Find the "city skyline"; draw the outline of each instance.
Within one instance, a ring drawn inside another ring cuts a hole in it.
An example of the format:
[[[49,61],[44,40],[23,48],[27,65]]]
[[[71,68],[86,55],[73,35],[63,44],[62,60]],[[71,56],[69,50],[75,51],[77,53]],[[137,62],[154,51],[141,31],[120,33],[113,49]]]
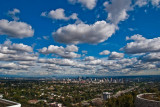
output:
[[[143,75],[160,75],[160,29],[160,0],[60,0],[56,1],[50,0],[45,1],[43,0],[26,0],[28,1],[22,0],[2,0],[0,6],[1,7],[0,12],[0,75],[25,76],[52,76],[56,75],[63,76],[81,75],[114,76]]]

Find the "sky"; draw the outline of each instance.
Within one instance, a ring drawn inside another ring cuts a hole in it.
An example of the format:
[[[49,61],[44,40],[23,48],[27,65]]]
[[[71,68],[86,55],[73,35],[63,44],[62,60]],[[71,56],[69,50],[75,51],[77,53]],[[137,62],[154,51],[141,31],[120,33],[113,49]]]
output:
[[[160,29],[160,0],[1,0],[0,7],[0,75],[32,76],[77,75],[92,75],[105,76],[140,75],[160,75]]]

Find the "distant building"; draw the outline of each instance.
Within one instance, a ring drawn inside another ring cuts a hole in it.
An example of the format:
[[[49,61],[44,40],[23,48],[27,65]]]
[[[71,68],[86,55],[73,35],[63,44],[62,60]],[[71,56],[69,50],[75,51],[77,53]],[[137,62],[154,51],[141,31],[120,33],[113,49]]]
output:
[[[0,107],[21,107],[21,105],[22,104],[18,103],[4,99],[0,98]]]
[[[114,78],[113,83],[117,83],[117,80],[115,79]]]
[[[156,101],[155,98],[156,98],[156,94],[154,93],[143,93],[145,94],[141,94],[137,95],[135,103],[135,107],[160,107],[160,101]]]
[[[103,100],[111,99],[110,98],[111,93],[107,92],[103,92]]]
[[[112,83],[112,77],[110,80],[110,83]]]

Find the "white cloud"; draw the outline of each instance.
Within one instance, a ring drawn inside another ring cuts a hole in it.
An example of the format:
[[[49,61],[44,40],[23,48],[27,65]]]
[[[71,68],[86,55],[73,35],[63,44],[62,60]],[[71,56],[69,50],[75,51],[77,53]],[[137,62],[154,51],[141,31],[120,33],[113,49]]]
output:
[[[6,54],[0,53],[0,60],[3,61],[36,61],[38,59],[37,55],[27,53],[23,53],[11,54]]]
[[[45,47],[41,49],[39,49],[39,52],[45,54],[55,54],[61,57],[66,58],[76,58],[80,57],[80,55],[74,52],[78,52],[78,47],[74,45],[67,45],[67,47],[65,48],[61,46],[60,47],[58,46],[51,45],[49,46],[47,47],[49,48]]]
[[[6,69],[12,69],[17,67],[18,66],[14,63],[3,63],[5,64],[0,64],[0,68],[3,69],[1,68]]]
[[[137,6],[142,7],[148,5],[150,2],[153,6],[158,7],[160,6],[160,0],[136,0],[135,5],[139,5]]]
[[[137,0],[135,3],[135,5],[139,5],[137,6],[142,7],[148,4],[148,0]]]
[[[103,51],[98,54],[101,55],[106,55],[110,54],[110,51],[106,50]]]
[[[74,45],[66,45],[68,46],[64,49],[68,52],[78,52],[78,47]]]
[[[153,63],[144,63],[140,60],[135,63],[127,67],[131,69],[130,70],[138,72],[142,70],[156,69],[156,65]]]
[[[156,7],[160,7],[160,0],[112,0],[104,2],[105,10],[107,11],[108,15],[107,20],[108,20],[117,25],[118,24],[120,23],[118,22],[125,21],[127,18],[128,20],[129,14],[127,12],[134,10],[135,6],[142,7],[148,5],[150,3],[154,6]]]
[[[79,68],[85,70],[91,70],[95,67],[91,65],[87,65],[79,63],[74,65],[73,64],[72,68]]]
[[[111,21],[112,23],[117,24],[121,21],[123,21],[127,19],[128,19],[129,15],[126,13],[131,10],[132,10],[131,4],[131,0],[112,0],[109,2],[105,2],[104,5],[106,9],[107,13],[108,11],[108,16],[107,20]]]
[[[84,6],[89,9],[91,10],[96,6],[97,2],[97,0],[68,0],[69,2],[73,4],[78,3],[82,4],[82,6]]]
[[[146,39],[147,38],[145,38],[141,35],[139,34],[135,34],[137,35],[134,35],[130,37],[129,38],[127,35],[126,40],[128,40],[141,41],[142,41]]]
[[[20,65],[13,63],[1,63],[0,65],[0,69],[14,70],[27,70],[29,67],[30,66]]]
[[[126,46],[120,49],[121,50],[125,51],[125,53],[132,54],[146,53],[149,52],[160,52],[160,37],[151,39],[146,39],[142,37],[139,37],[145,40],[143,40],[137,41],[138,40],[134,38],[136,41],[132,42],[128,43],[127,44]],[[132,36],[131,38],[133,39]]]
[[[117,63],[122,65],[125,66],[131,65],[135,63],[136,61],[137,63],[137,58],[133,58],[129,59],[130,58],[123,58],[125,59],[121,59],[117,61]]]
[[[68,20],[73,19],[74,20],[78,20],[78,14],[77,13],[73,13],[73,14],[67,17],[65,14],[65,10],[61,8],[55,10],[51,10],[48,14],[47,12],[42,12],[41,15],[42,16],[48,17],[52,19],[59,20]]]
[[[63,68],[54,64],[44,64],[43,63],[42,68],[46,68],[52,70],[61,70]]]
[[[85,61],[93,61],[95,58],[92,56],[87,56],[89,57],[85,57]]]
[[[3,61],[33,61],[37,60],[38,56],[35,54],[31,52],[33,52],[33,48],[31,46],[25,45],[21,43],[17,44],[18,43],[12,43],[12,42],[8,40],[3,43],[5,44],[0,44],[0,60]]]
[[[124,57],[124,54],[123,53],[113,52],[112,52],[109,57],[110,60],[120,59]]]
[[[42,59],[42,58],[38,60],[39,63],[43,63],[54,64],[61,66],[72,66],[76,65],[76,62],[72,60],[68,59],[58,59],[54,58],[48,59]]]
[[[115,25],[107,23],[104,21],[99,21],[95,22],[93,25],[83,24],[84,23],[78,24],[70,24],[66,26],[60,28],[55,32],[52,33],[53,37],[55,41],[63,43],[72,44],[85,43],[96,44],[102,42],[103,42],[113,35],[115,33],[116,27]]]
[[[24,22],[9,21],[4,19],[3,19],[1,20],[0,21],[0,35],[7,35],[11,37],[18,38],[32,37],[34,33],[34,31],[30,25]]]
[[[20,13],[20,10],[15,8],[16,9],[11,10],[13,11],[8,11],[8,15],[14,20],[16,21],[19,20],[19,17],[16,16],[16,14]]]
[[[9,40],[8,40],[4,42],[5,43],[0,45],[1,50],[6,49],[10,51],[15,51],[28,52],[33,52],[33,48],[31,46],[25,45],[22,43],[17,44],[19,43],[13,43]]]
[[[18,64],[23,65],[31,66],[35,66],[37,64],[33,61],[19,61]]]
[[[11,50],[6,46],[1,46],[0,44],[0,53],[7,54],[15,54],[17,52],[15,50]]]
[[[89,65],[98,65],[102,64],[102,60],[98,59],[94,59],[96,60],[92,60],[87,63]]]
[[[157,53],[151,53],[144,55],[141,57],[140,58],[141,60],[147,62],[151,62],[160,61],[160,52],[155,52]]]
[[[152,5],[155,6],[159,6],[160,2],[160,0],[151,0]]]

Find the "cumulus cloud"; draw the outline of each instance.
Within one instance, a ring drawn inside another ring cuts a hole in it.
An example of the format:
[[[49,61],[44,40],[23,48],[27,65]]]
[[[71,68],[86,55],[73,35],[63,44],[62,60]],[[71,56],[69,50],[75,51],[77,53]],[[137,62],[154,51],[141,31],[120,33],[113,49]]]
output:
[[[72,4],[79,3],[83,5],[81,6],[84,6],[89,9],[91,10],[96,6],[97,2],[97,0],[67,0]]]
[[[36,62],[32,61],[19,61],[18,64],[21,65],[31,66],[35,66],[36,64]]]
[[[68,20],[73,19],[74,20],[78,20],[78,14],[77,13],[73,13],[73,14],[67,17],[65,14],[65,10],[61,8],[55,10],[51,10],[48,14],[47,12],[43,12],[42,11],[41,16],[44,16],[52,19],[59,20]]]
[[[0,68],[7,69],[12,69],[17,67],[18,66],[14,63],[7,63],[3,64],[0,64]]]
[[[130,68],[130,70],[134,71],[138,71],[136,72],[143,70],[156,69],[156,65],[153,63],[147,63],[149,62],[145,63],[144,63],[140,60],[137,61],[137,62],[132,65],[126,67]]]
[[[67,45],[67,47],[65,48],[61,46],[60,47],[58,46],[51,45],[49,46],[47,47],[49,48],[45,47],[41,49],[39,49],[39,52],[43,54],[55,54],[61,57],[66,58],[76,58],[80,57],[80,55],[74,52],[78,52],[78,47],[74,45]]]
[[[138,5],[136,6],[142,7],[148,5],[150,2],[153,6],[158,7],[159,7],[160,3],[160,0],[136,0],[135,5]]]
[[[8,40],[3,43],[5,44],[0,44],[0,60],[3,61],[33,61],[37,60],[38,56],[35,54],[31,52],[33,52],[33,48],[31,46],[25,45],[21,43],[17,44],[18,43],[12,43],[12,42]]]
[[[72,44],[86,43],[95,44],[102,42],[103,42],[113,35],[114,34],[117,27],[115,25],[107,23],[104,21],[99,21],[95,22],[93,25],[83,24],[84,23],[76,24],[70,24],[66,26],[60,28],[55,32],[52,33],[54,40],[61,43]]]
[[[65,59],[61,59],[63,60],[57,60],[57,64],[61,66],[72,66],[76,64],[73,60]]]
[[[74,45],[66,45],[68,46],[64,49],[68,52],[78,52],[78,47]]]
[[[96,68],[92,65],[88,65],[82,64],[75,64],[77,65],[73,65],[72,68],[77,68],[85,70],[93,70],[91,69]]]
[[[109,55],[109,60],[113,60],[123,58],[124,56],[124,54],[122,53],[115,52],[111,52],[110,57]]]
[[[92,56],[87,56],[89,57],[85,57],[85,61],[93,61],[95,58]]]
[[[103,4],[105,6],[107,13],[108,11],[108,16],[107,20],[111,21],[112,23],[117,24],[121,21],[123,21],[127,19],[128,19],[129,15],[126,13],[131,10],[132,10],[131,4],[131,0],[111,0],[109,3],[108,1]]]
[[[13,43],[9,40],[8,40],[3,43],[5,44],[0,44],[0,52],[5,53],[16,53],[17,51],[26,52],[33,52],[33,48],[31,46],[25,45],[22,43],[17,44],[19,43]]]
[[[26,70],[30,67],[24,65],[20,65],[13,63],[1,63],[0,66],[1,69],[14,70],[12,69],[17,70]]]
[[[1,19],[0,22],[0,35],[6,35],[10,37],[19,38],[32,37],[34,33],[34,31],[31,26],[32,25],[26,24],[28,23],[22,22],[10,21],[3,19]]]
[[[11,10],[13,11],[8,11],[8,15],[14,20],[16,21],[19,20],[19,17],[15,15],[20,13],[20,10],[15,8],[16,9]]]
[[[14,50],[10,50],[9,47],[0,45],[0,53],[7,54],[13,54],[18,53]]]
[[[6,41],[2,44],[0,44],[0,69],[4,71],[3,73],[8,73],[6,74],[10,73],[12,74],[14,73],[15,75],[21,73],[27,72],[32,68],[36,67],[36,62],[38,58],[38,54],[33,52],[33,48],[31,46],[25,45],[22,43],[13,43],[9,40]]]
[[[155,52],[157,53],[151,53],[143,55],[138,59],[141,59],[143,61],[147,62],[151,62],[160,61],[160,52]]]
[[[60,59],[52,58],[48,59],[40,58],[38,61],[38,63],[43,63],[42,68],[48,68],[52,70],[52,66],[53,68],[53,70],[62,70],[66,72],[70,71],[70,70],[73,72],[69,72],[73,74],[75,71],[74,69],[78,70],[76,71],[84,70],[83,72],[87,70],[93,70],[93,68],[96,68],[92,65],[87,65],[83,62],[69,59]]]
[[[6,41],[5,41],[3,45],[0,45],[1,48],[6,48],[10,50],[20,51],[25,52],[33,52],[33,48],[31,46],[25,45],[22,43],[17,44],[19,43],[13,43],[9,40],[8,40]]]
[[[129,38],[127,35],[126,40],[128,40],[141,41],[142,41],[146,39],[147,38],[145,38],[141,35],[139,34],[135,34],[137,35],[134,35],[130,37]]]
[[[110,51],[106,50],[103,51],[98,54],[101,55],[106,55],[110,54]]]
[[[148,5],[149,3],[156,7],[159,7],[160,5],[160,0],[134,0],[136,1],[128,0],[110,0],[109,2],[107,1],[103,3],[105,4],[103,4],[108,14],[107,20],[108,20],[117,25],[120,22],[125,20],[128,19],[129,15],[127,12],[134,10],[135,6],[142,7]]]
[[[46,68],[50,70],[61,70],[63,68],[54,64],[45,64],[41,66],[43,67],[41,68]]]
[[[9,40],[8,40],[3,43],[5,44],[0,44],[0,53],[5,54],[15,54],[25,52],[33,52],[33,48],[31,46],[25,45],[21,43],[17,44],[19,43],[13,43]]]
[[[102,64],[102,60],[98,59],[94,59],[96,60],[92,60],[87,63],[89,65],[98,65]]]
[[[22,53],[17,54],[19,53],[15,54],[6,54],[0,53],[0,60],[3,61],[36,61],[38,58],[38,56],[33,54],[25,53],[22,54]]]
[[[155,6],[159,6],[160,2],[160,0],[151,0],[152,5]]]
[[[103,61],[103,63],[101,63],[102,69],[104,69],[110,72],[119,73],[129,73],[138,72],[143,70],[156,69],[157,67],[157,63],[144,62],[140,60],[139,60],[136,58],[126,59],[128,58],[122,58],[124,59],[115,60],[111,60]]]
[[[125,53],[130,54],[137,54],[141,53],[154,52],[160,52],[160,46],[159,48],[160,44],[160,37],[155,38],[151,39],[146,39],[142,37],[141,36],[142,40],[143,38],[144,40],[137,41],[137,40],[133,42],[127,43],[127,45],[119,50],[123,50]]]
[[[38,61],[39,63],[43,63],[54,64],[62,66],[73,66],[77,63],[75,61],[68,59],[58,59],[54,58],[48,59],[44,59],[40,58]]]
[[[137,6],[142,7],[148,4],[148,0],[137,0],[135,3],[135,5],[139,5]]]
[[[138,61],[138,59],[136,58],[130,58],[132,59],[126,58],[125,58],[118,60],[117,63],[122,65],[125,66],[131,65]]]

